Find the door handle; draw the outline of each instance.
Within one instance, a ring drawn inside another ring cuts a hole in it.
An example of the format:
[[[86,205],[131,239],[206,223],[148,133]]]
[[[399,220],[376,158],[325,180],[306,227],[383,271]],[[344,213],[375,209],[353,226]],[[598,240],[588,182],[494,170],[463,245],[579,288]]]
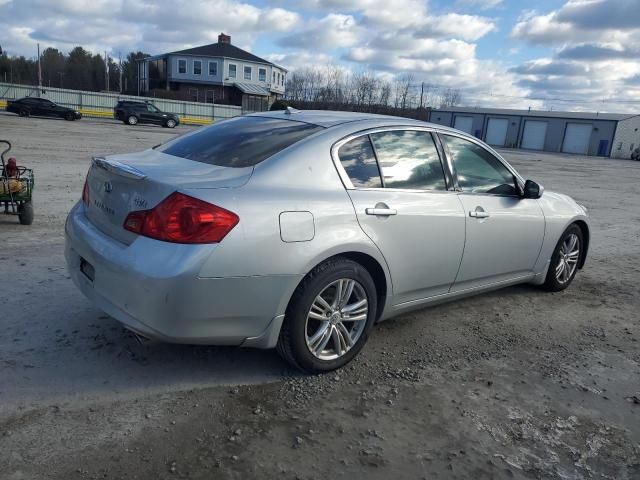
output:
[[[397,211],[396,209],[386,208],[381,208],[375,207],[377,208],[366,208],[364,212],[368,215],[384,216],[388,216],[397,215]]]
[[[483,210],[482,207],[477,207],[475,211],[470,211],[469,214],[470,217],[482,219],[482,218],[486,218],[490,217],[490,213]]]

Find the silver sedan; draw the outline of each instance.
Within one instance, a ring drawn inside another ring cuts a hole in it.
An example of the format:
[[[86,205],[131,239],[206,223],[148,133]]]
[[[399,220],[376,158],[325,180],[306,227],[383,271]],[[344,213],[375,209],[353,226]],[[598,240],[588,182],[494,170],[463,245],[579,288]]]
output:
[[[585,262],[590,236],[586,210],[566,195],[550,192],[519,175],[499,154],[473,136],[448,128],[402,118],[343,112],[287,111],[237,117],[184,135],[152,149],[136,153],[93,158],[81,199],[70,213],[66,223],[66,255],[69,272],[77,287],[97,306],[138,335],[170,342],[277,348],[284,358],[304,371],[328,371],[346,364],[363,348],[373,324],[410,310],[519,283],[533,283],[553,292],[565,289]]]

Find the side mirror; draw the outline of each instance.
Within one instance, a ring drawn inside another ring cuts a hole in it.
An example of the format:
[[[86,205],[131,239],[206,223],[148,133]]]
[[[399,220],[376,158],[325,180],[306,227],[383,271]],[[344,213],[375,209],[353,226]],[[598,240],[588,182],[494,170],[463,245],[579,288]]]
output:
[[[544,191],[544,187],[531,180],[526,180],[523,191],[522,198],[531,199],[537,199],[541,197]]]

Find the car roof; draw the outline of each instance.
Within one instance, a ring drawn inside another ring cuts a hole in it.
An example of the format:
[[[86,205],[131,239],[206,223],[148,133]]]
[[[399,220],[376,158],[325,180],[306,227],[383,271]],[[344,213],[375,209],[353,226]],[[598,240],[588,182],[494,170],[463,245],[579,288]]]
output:
[[[341,111],[319,110],[304,110],[288,109],[289,110],[263,112],[247,115],[250,116],[268,118],[276,118],[307,123],[323,127],[328,128],[348,123],[365,122],[372,124],[377,123],[381,126],[392,126],[397,125],[431,127],[439,130],[460,132],[454,129],[440,125],[409,118],[387,115],[356,112]]]

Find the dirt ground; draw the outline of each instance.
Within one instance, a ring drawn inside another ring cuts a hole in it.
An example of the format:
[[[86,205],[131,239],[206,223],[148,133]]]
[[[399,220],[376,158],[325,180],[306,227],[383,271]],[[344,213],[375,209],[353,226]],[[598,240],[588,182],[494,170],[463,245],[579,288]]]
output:
[[[307,479],[334,478],[408,479],[425,478],[585,478],[640,479],[640,162],[516,151],[502,152],[525,176],[539,181],[548,189],[566,192],[589,208],[593,230],[589,260],[569,290],[552,295],[530,286],[519,286],[401,316],[377,326],[360,356],[345,369],[326,375],[305,377],[292,370],[272,351],[156,344],[140,346],[120,325],[93,307],[73,286],[64,268],[63,231],[65,215],[79,197],[91,154],[143,150],[184,131],[85,119],[75,123],[44,119],[25,119],[0,113],[0,137],[13,141],[15,157],[36,170],[35,223],[30,227],[19,226],[16,218],[0,215],[0,442],[0,479],[235,479],[258,478]]]

